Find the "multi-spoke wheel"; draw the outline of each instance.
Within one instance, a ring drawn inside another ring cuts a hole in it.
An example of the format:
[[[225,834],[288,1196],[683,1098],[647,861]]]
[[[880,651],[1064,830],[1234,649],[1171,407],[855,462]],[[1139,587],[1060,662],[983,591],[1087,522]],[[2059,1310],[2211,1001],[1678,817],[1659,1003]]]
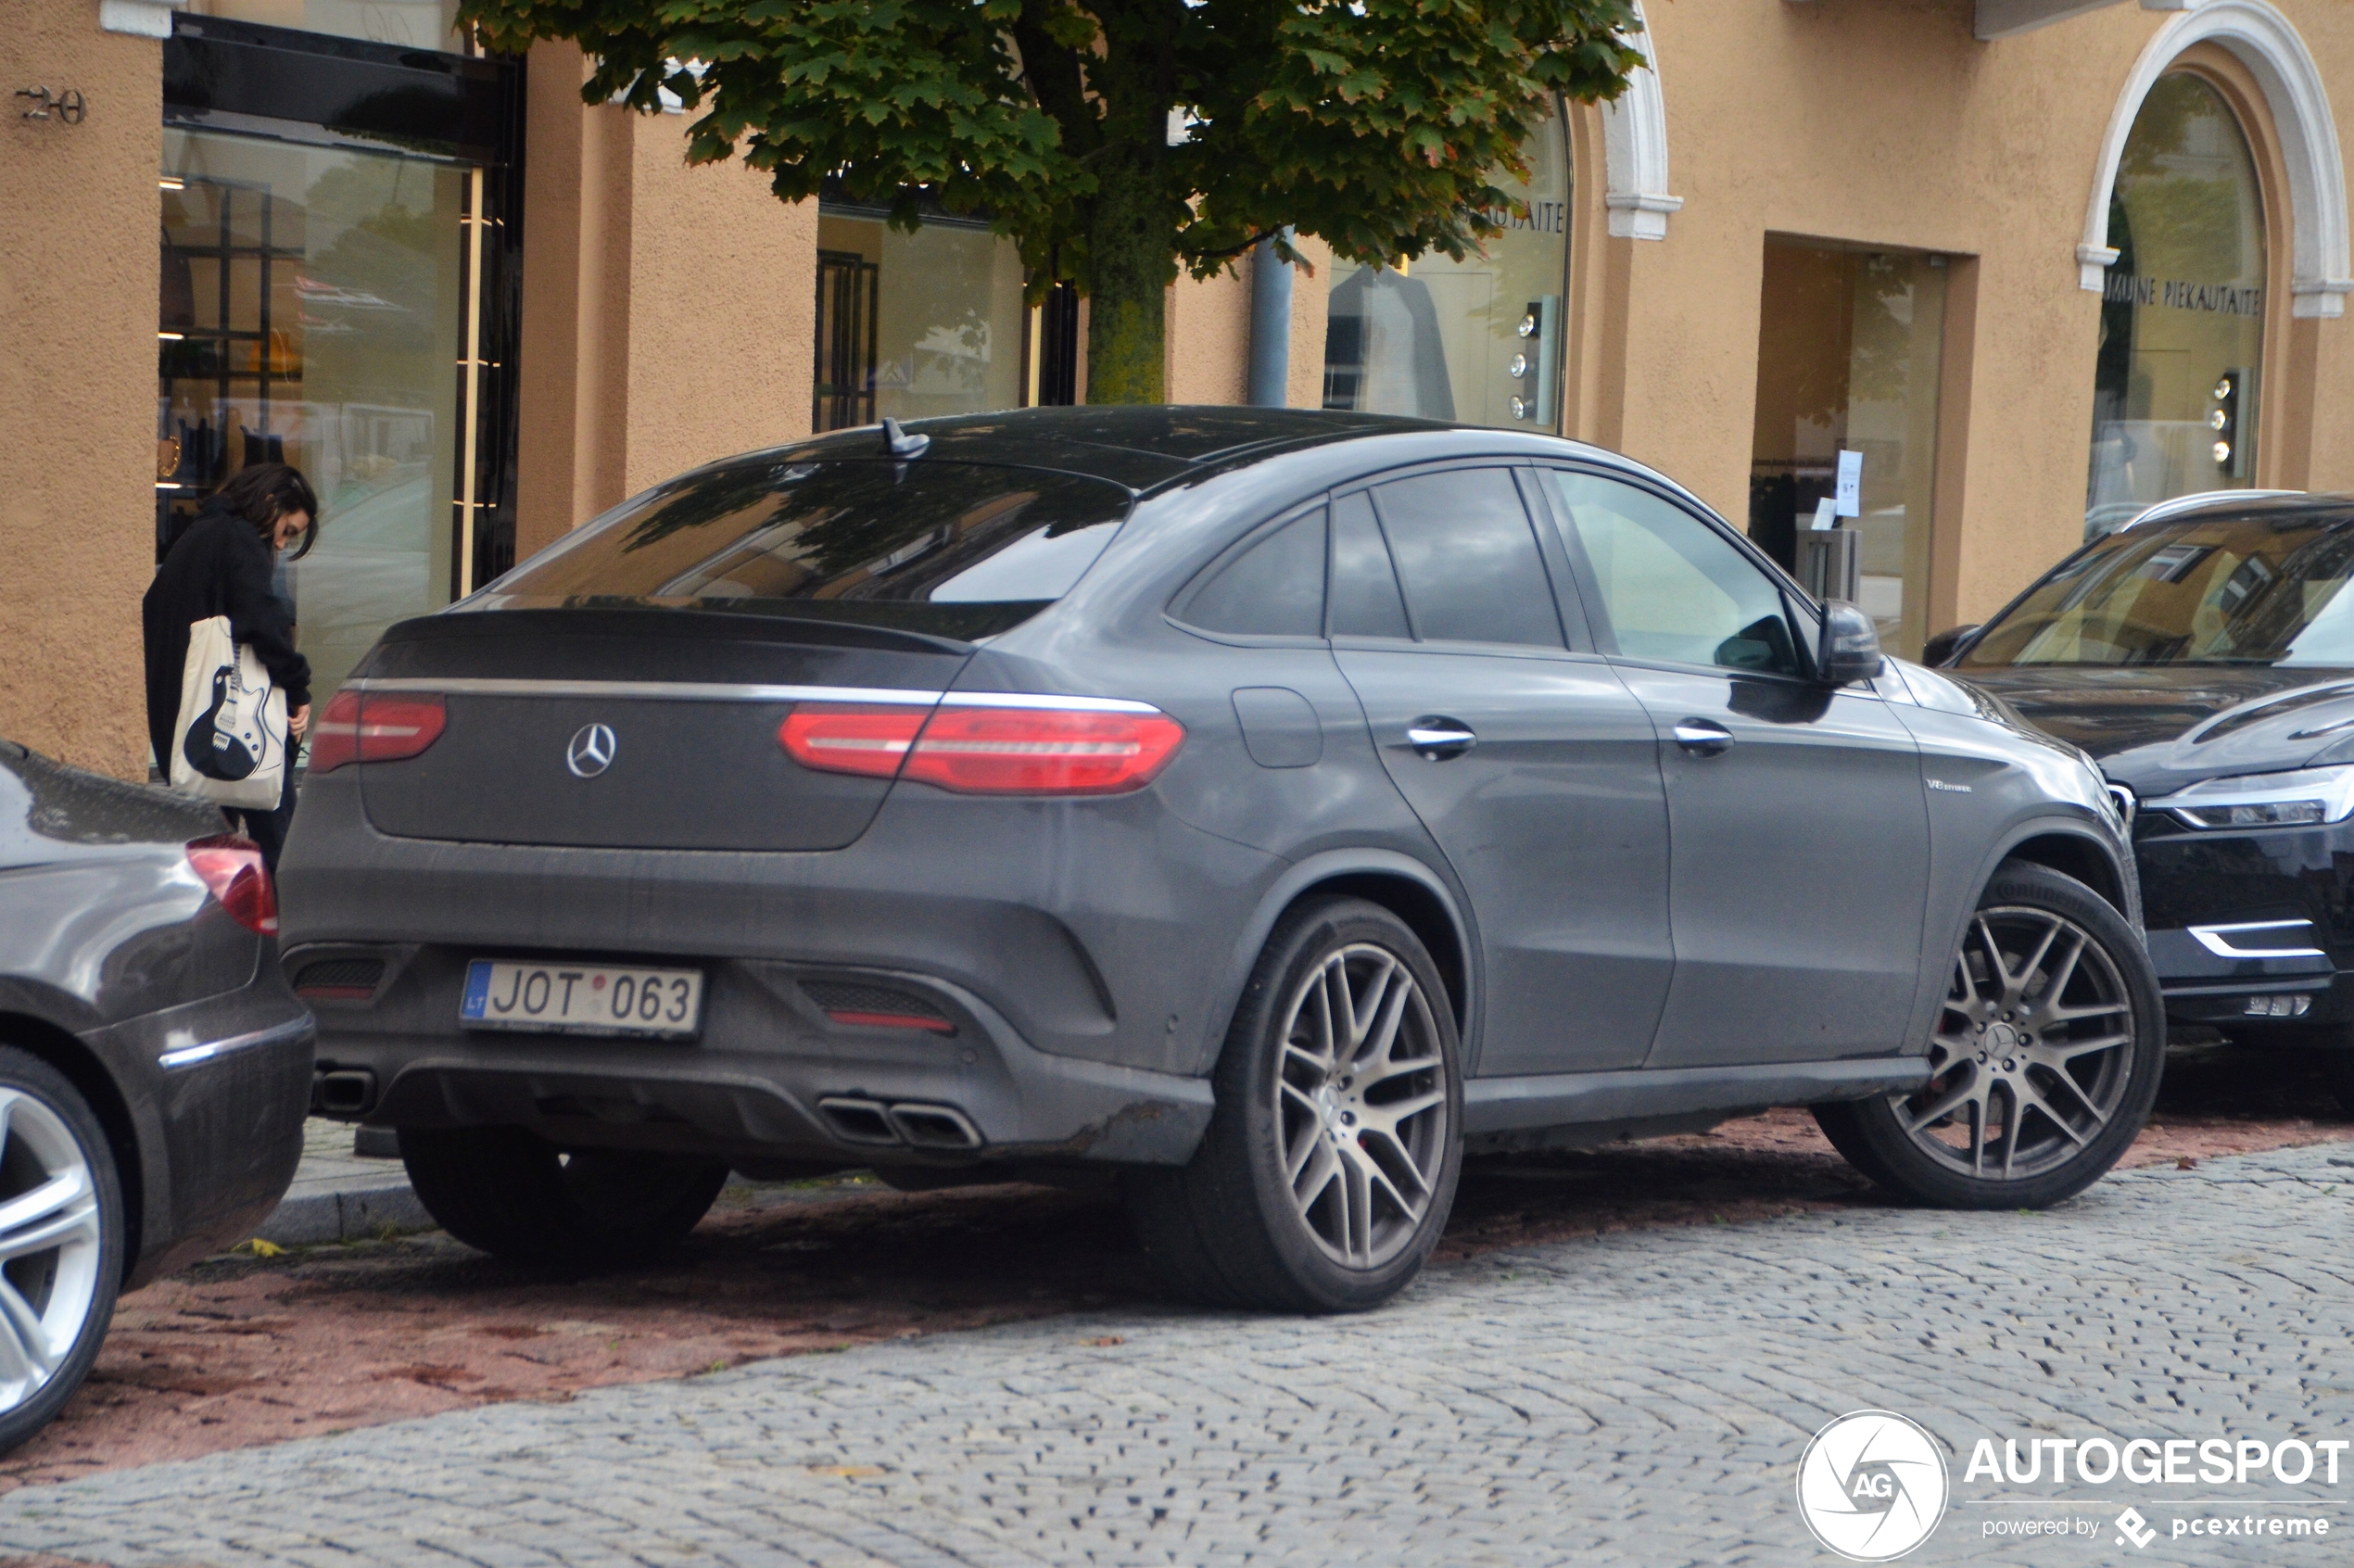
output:
[[[2037,1207],[2073,1195],[2107,1171],[2136,1135],[2154,1101],[2163,1060],[2163,1015],[2146,955],[2132,929],[2091,888],[2039,866],[2010,865],[1996,875],[1964,934],[1929,1052],[1930,1078],[1919,1089],[1881,1101],[1817,1107],[1816,1118],[1836,1145],[1869,1175],[1926,1201],[1967,1207]]]
[[[108,1325],[122,1271],[122,1208],[113,1158],[101,1127],[71,1083],[45,1063],[21,1051],[0,1046],[0,1451],[14,1447],[46,1424],[86,1376]]]
[[[1447,995],[1427,954],[1411,930],[1387,911],[1359,900],[1326,900],[1293,912],[1272,935],[1237,1011],[1216,1077],[1218,1109],[1199,1152],[1183,1170],[1139,1172],[1131,1182],[1132,1211],[1146,1250],[1183,1294],[1219,1303],[1298,1310],[1360,1309],[1380,1304],[1409,1282],[1445,1225],[1460,1165],[1461,1093],[1456,1031]]]

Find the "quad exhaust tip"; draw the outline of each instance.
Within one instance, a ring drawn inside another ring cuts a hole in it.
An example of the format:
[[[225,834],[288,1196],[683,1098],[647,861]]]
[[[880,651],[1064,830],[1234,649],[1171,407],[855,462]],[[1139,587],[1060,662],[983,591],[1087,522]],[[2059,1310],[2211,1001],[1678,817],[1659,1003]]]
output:
[[[835,1135],[844,1143],[874,1146],[907,1146],[922,1149],[968,1150],[981,1148],[984,1139],[964,1113],[953,1106],[912,1102],[891,1103],[854,1096],[830,1096],[818,1101],[818,1108]]]

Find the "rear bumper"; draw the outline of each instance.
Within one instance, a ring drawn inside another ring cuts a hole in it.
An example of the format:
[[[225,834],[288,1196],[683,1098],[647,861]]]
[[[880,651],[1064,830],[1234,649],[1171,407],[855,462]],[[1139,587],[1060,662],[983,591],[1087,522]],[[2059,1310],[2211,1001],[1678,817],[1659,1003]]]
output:
[[[1050,1055],[1030,1045],[1004,1017],[970,992],[921,974],[749,960],[708,963],[703,1029],[693,1042],[457,1030],[454,1023],[467,955],[448,948],[339,945],[293,954],[297,968],[323,955],[347,964],[373,952],[388,964],[378,995],[370,1001],[320,1001],[322,1072],[368,1074],[371,1091],[358,1108],[368,1122],[402,1127],[524,1126],[566,1146],[627,1147],[750,1159],[903,1164],[1065,1161],[1175,1165],[1189,1158],[1210,1117],[1209,1081]],[[838,1021],[819,1004],[829,986],[858,986],[899,996],[940,1021],[927,1030]]]
[[[1225,1029],[1221,1004],[1247,918],[1285,863],[1183,824],[1148,792],[1084,802],[980,799],[897,790],[856,844],[823,853],[649,851],[458,843],[386,836],[366,824],[348,772],[314,778],[306,792],[280,873],[287,972],[319,1015],[321,1069],[370,1075],[335,1081],[342,1113],[393,1126],[521,1125],[575,1145],[674,1149],[744,1160],[1183,1162],[1209,1120],[1209,1068]],[[458,1021],[465,966],[475,957],[698,967],[707,977],[699,1038],[668,1042],[467,1031]],[[811,994],[810,984],[899,990],[946,1029],[887,1028],[845,1021]],[[952,1110],[976,1135],[962,1146],[874,1134],[876,1119],[828,1112],[829,1100],[880,1106],[886,1130],[894,1106]]]
[[[288,994],[273,959],[265,957],[259,978],[241,990],[127,1020],[84,1037],[108,1062],[127,1096],[139,1144],[137,1179],[139,1239],[126,1288],[135,1287],[249,1236],[279,1203],[299,1164],[312,1069],[313,1025],[307,1012]]]

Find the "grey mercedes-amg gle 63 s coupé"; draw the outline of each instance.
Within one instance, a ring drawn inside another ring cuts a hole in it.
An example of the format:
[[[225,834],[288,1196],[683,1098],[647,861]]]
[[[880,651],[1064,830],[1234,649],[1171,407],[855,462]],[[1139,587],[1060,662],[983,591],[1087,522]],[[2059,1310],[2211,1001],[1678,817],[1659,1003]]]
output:
[[[2251,1043],[2314,1046],[2345,1108],[2354,1112],[2354,496],[2225,492],[2165,502],[2058,563],[1986,625],[1943,634],[1959,676],[2003,697],[2033,724],[2093,752],[2115,786],[2139,797],[2134,836],[2147,904],[2148,942],[2170,1018]]]
[[[259,848],[226,833],[221,813],[207,803],[76,770],[0,741],[0,1452],[25,1441],[55,1416],[91,1371],[119,1295],[247,1237],[280,1201],[299,1160],[312,1070],[311,1022],[277,966],[275,896]]]
[[[319,1018],[325,1106],[398,1132],[415,1191],[454,1235],[494,1252],[562,1266],[622,1259],[683,1235],[735,1166],[755,1175],[870,1167],[903,1185],[1116,1169],[1144,1245],[1179,1291],[1217,1301],[1310,1310],[1373,1306],[1410,1279],[1446,1220],[1463,1151],[1586,1143],[1807,1103],[1848,1157],[1888,1185],[1933,1203],[2019,1208],[2079,1192],[2134,1137],[2158,1088],[2163,1033],[2121,811],[2086,759],[1943,677],[1888,661],[1854,606],[1818,606],[1686,490],[1611,453],[1550,438],[1333,412],[1157,408],[1048,410],[856,430],[712,464],[622,504],[446,613],[395,626],[326,708],[284,867],[290,975]]]

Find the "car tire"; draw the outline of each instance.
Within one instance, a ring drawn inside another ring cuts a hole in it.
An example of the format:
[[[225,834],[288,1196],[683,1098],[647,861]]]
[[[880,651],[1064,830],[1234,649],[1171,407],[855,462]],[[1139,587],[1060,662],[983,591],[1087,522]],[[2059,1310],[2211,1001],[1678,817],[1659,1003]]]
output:
[[[35,1238],[57,1244],[12,1258],[0,1271],[0,1453],[15,1448],[47,1424],[86,1379],[106,1336],[125,1268],[126,1216],[112,1145],[84,1097],[64,1075],[45,1061],[16,1047],[0,1046],[0,1203],[14,1203],[44,1189],[51,1195],[0,1234],[10,1251]]]
[[[1132,1172],[1126,1184],[1132,1222],[1146,1254],[1174,1293],[1203,1304],[1291,1312],[1356,1311],[1381,1306],[1411,1282],[1443,1231],[1460,1174],[1462,1117],[1460,1047],[1447,990],[1424,944],[1400,919],[1369,901],[1321,899],[1290,911],[1272,932],[1242,995],[1213,1078],[1216,1107],[1201,1145],[1184,1168]]]
[[[2325,1048],[2322,1055],[2323,1076],[2344,1114],[2354,1118],[2354,1043],[2340,1043]]]
[[[564,1151],[522,1128],[401,1129],[400,1154],[419,1202],[451,1235],[480,1251],[537,1268],[567,1271],[624,1267],[651,1260],[678,1245],[708,1211],[728,1175],[728,1162],[672,1155],[601,1149]]]
[[[1932,1078],[1921,1089],[1892,1096],[1815,1106],[1815,1117],[1835,1146],[1871,1179],[1923,1204],[1959,1208],[2039,1208],[2077,1195],[2109,1170],[2139,1133],[2155,1102],[2164,1064],[2165,1021],[2158,982],[2138,933],[2091,887],[2044,866],[2007,862],[1992,879],[1964,936],[1931,1043]]]

